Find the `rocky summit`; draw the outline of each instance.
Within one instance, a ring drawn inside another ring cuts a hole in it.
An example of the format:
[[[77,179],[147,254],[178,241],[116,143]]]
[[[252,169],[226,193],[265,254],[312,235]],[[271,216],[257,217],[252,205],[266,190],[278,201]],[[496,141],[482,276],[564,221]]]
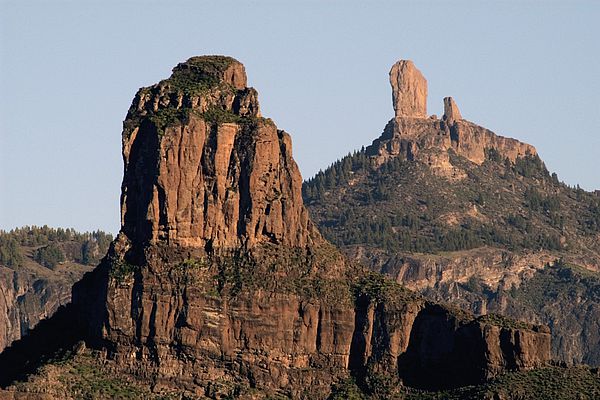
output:
[[[170,78],[138,92],[128,113],[122,138],[125,169],[121,202],[122,233],[136,245],[155,243],[193,247],[237,248],[241,245],[250,246],[265,242],[301,247],[321,239],[309,221],[306,210],[302,207],[300,174],[291,154],[291,140],[288,134],[279,130],[270,120],[261,118],[256,90],[247,87],[244,66],[236,60],[224,57],[196,57],[175,67]]]
[[[470,313],[431,301],[377,274],[351,263],[318,232],[302,202],[302,179],[293,158],[290,136],[260,114],[257,91],[247,86],[244,65],[227,56],[194,57],[174,68],[171,77],[137,93],[124,122],[123,143],[124,174],[121,199],[121,231],[100,265],[73,288],[73,304],[0,356],[3,386],[31,370],[31,360],[49,351],[48,337],[55,338],[53,351],[72,344],[79,355],[81,338],[101,362],[101,371],[143,383],[155,393],[177,393],[188,398],[264,398],[275,395],[296,398],[326,398],[347,381],[383,399],[408,388],[439,389],[479,383],[508,371],[524,371],[547,364],[551,357],[549,328],[491,315],[476,318]],[[384,158],[403,152],[419,157],[426,152],[420,132],[436,125],[442,144],[480,158],[479,150],[458,136],[511,147],[515,157],[530,147],[498,138],[460,119],[456,106],[451,104],[447,123],[425,118],[426,82],[411,63],[400,63],[391,74],[397,116],[385,136],[368,150]],[[57,389],[41,378],[39,386],[67,397],[74,395],[65,383]],[[417,129],[407,136],[407,126]]]
[[[444,114],[441,120],[434,116],[428,117],[426,112],[427,92],[427,81],[411,61],[401,60],[392,67],[390,75],[395,116],[386,126],[382,135],[367,148],[367,155],[376,157],[377,162],[382,163],[390,158],[399,156],[409,160],[419,160],[429,164],[436,173],[458,179],[464,177],[463,172],[452,165],[448,154],[449,150],[477,164],[484,163],[487,149],[494,149],[513,162],[519,157],[537,154],[534,147],[516,140],[499,136],[482,127],[463,119],[455,101],[450,96],[444,99]]]

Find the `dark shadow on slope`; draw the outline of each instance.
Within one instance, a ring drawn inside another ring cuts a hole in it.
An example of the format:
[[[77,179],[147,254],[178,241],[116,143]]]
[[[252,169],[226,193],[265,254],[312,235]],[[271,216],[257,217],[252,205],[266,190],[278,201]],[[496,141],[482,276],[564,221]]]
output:
[[[406,385],[417,388],[431,390],[438,390],[482,383],[486,377],[485,358],[483,344],[475,325],[465,324],[439,305],[429,305],[420,312],[414,322],[407,351],[399,357],[398,364],[401,378]]]
[[[75,317],[74,308],[72,304],[60,307],[53,316],[40,322],[28,335],[15,342],[0,354],[0,387],[4,388],[17,380],[22,380],[29,374],[34,372],[42,365],[53,359],[64,357],[82,337],[81,331],[73,321]]]
[[[88,345],[99,345],[99,334],[104,316],[101,306],[106,293],[106,281],[108,277],[108,263],[106,257],[101,264],[94,270],[84,275],[82,279],[73,286],[72,293],[72,302],[59,308],[51,317],[41,321],[25,336],[0,353],[0,388],[4,388],[16,381],[26,379],[27,375],[33,373],[39,368],[50,361],[67,357],[80,340],[85,340]]]

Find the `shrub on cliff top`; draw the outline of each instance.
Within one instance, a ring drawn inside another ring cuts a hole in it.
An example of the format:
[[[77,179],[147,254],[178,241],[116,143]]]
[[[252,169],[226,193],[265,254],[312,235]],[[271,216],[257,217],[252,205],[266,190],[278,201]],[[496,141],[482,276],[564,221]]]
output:
[[[173,70],[171,77],[166,80],[174,88],[189,93],[193,93],[211,88],[219,84],[223,73],[235,60],[233,58],[224,56],[202,56],[198,57],[193,57],[183,63],[178,64]]]

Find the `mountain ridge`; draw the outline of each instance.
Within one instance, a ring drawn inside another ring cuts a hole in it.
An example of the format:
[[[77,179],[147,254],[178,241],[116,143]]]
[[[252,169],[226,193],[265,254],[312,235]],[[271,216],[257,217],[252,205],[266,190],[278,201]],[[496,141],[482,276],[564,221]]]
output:
[[[553,345],[553,356],[571,362],[599,363],[594,349],[585,356],[585,349],[600,348],[599,337],[593,333],[597,306],[594,301],[580,302],[581,293],[592,293],[594,285],[581,286],[582,279],[573,277],[573,294],[563,293],[560,302],[546,296],[547,302],[555,305],[561,310],[558,314],[542,310],[539,301],[532,306],[519,290],[522,284],[532,279],[553,279],[553,285],[563,285],[556,274],[546,274],[545,265],[557,265],[559,270],[566,271],[566,265],[581,266],[597,272],[600,265],[600,202],[595,194],[561,184],[556,174],[550,174],[533,147],[513,139],[503,138],[462,118],[455,101],[445,97],[445,112],[441,120],[434,116],[405,116],[395,107],[396,115],[386,126],[381,136],[365,149],[343,158],[325,171],[306,181],[303,188],[304,200],[325,237],[341,247],[348,256],[392,277],[400,283],[440,301],[448,301],[477,313],[496,312],[549,324],[557,335]],[[575,322],[565,315],[582,314]],[[586,334],[581,338],[576,336],[577,328]],[[393,93],[397,91],[396,82],[391,82]]]

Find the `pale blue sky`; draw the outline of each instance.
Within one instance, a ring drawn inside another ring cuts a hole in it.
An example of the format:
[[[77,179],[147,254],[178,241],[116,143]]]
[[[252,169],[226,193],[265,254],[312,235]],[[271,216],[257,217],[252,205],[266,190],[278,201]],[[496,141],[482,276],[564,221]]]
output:
[[[464,117],[506,136],[510,136],[535,145],[548,167],[567,183],[591,190],[600,188],[598,161],[600,153],[600,2],[519,2],[385,2],[319,1],[305,2],[259,1],[232,2],[170,1],[33,2],[20,0],[0,3],[0,230],[30,224],[119,231],[119,197],[122,169],[120,133],[122,121],[137,89],[169,76],[172,66],[196,54],[227,54],[245,63],[250,84],[258,89],[263,113],[292,135],[295,157],[305,178],[352,150],[368,144],[377,137],[393,114],[388,77],[389,68],[398,58],[412,59],[429,81],[429,113],[441,114],[443,96],[454,96]]]

